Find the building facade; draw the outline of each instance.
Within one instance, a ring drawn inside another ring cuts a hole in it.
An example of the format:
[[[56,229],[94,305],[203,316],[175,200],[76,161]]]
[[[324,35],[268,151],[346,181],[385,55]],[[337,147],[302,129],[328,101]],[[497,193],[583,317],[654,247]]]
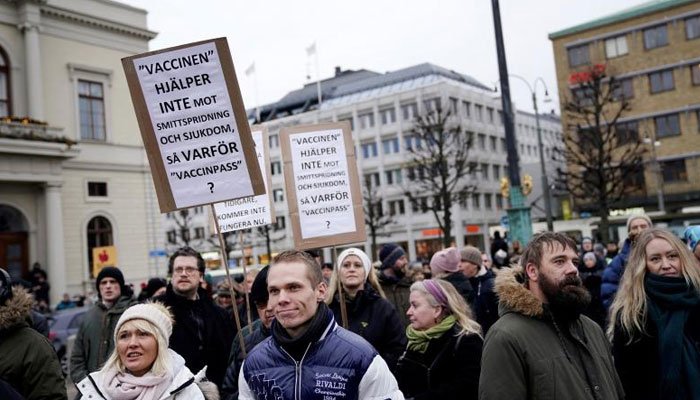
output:
[[[121,58],[147,51],[149,42],[156,34],[147,29],[146,11],[108,0],[28,0],[24,1],[0,1],[0,262],[14,276],[27,278],[30,266],[37,261],[47,272],[53,300],[59,299],[63,292],[76,293],[94,289],[91,265],[93,247],[116,245],[118,264],[128,281],[140,281],[155,273],[157,260],[149,257],[149,250],[156,248],[162,235],[150,172],[121,64]]]
[[[383,201],[382,212],[393,215],[393,222],[384,228],[378,243],[396,242],[404,246],[412,260],[428,258],[441,247],[440,232],[432,214],[412,206],[404,194],[404,189],[409,183],[407,170],[410,159],[407,149],[411,142],[415,116],[436,108],[450,108],[452,121],[474,135],[469,159],[479,167],[471,177],[463,177],[476,185],[476,193],[453,207],[454,229],[450,234],[456,245],[473,244],[483,248],[488,245],[490,229],[498,226],[505,213],[506,202],[500,192],[500,179],[507,176],[505,135],[501,117],[501,103],[497,93],[471,77],[430,64],[422,64],[383,74],[365,70],[343,72],[337,67],[335,76],[321,82],[322,101],[319,105],[316,83],[308,83],[303,88],[289,93],[277,102],[249,112],[251,123],[260,123],[267,127],[269,136],[272,182],[272,194],[277,220],[270,234],[273,252],[293,247],[293,241],[285,190],[279,133],[282,127],[329,122],[350,121],[361,181],[370,181]],[[540,182],[540,168],[535,115],[517,111],[515,123],[522,172],[531,174],[535,183],[533,192],[527,199],[528,203],[537,200],[540,208],[533,208],[533,218],[543,218]],[[561,143],[561,129],[558,116],[540,116],[546,154]],[[248,263],[266,263],[264,238],[256,233],[244,236],[244,250],[248,249]],[[200,217],[196,226],[207,229],[207,217]],[[548,162],[548,174],[556,174],[556,166]],[[167,229],[172,239],[177,237],[176,228]],[[326,250],[324,259],[330,262],[330,251]],[[369,239],[364,248],[369,251],[371,244]]]
[[[550,34],[553,45],[560,99],[571,99],[573,86],[568,82],[571,75],[597,64],[605,64],[607,73],[618,78],[631,107],[618,121],[633,138],[645,144],[646,149],[644,175],[640,193],[624,200],[624,207],[642,207],[646,210],[659,210],[660,203],[665,203],[665,211],[671,214],[686,207],[697,205],[700,200],[700,2],[689,0],[651,1],[593,21],[591,21]],[[562,115],[563,126],[568,126],[567,115]]]

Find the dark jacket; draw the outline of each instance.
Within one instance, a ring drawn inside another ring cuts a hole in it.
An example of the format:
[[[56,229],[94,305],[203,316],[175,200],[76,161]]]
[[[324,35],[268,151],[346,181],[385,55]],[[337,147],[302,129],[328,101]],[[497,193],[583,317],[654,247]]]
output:
[[[258,344],[266,338],[270,336],[270,329],[266,328],[259,319],[252,322],[251,328],[242,328],[242,331],[237,334],[232,343],[231,353],[229,357],[228,365],[220,393],[222,400],[238,400],[238,378],[241,366],[244,360],[243,352],[240,346],[240,341],[239,336],[243,333],[243,337],[246,353],[247,354]]]
[[[397,360],[406,347],[407,339],[398,314],[393,305],[383,298],[372,288],[370,284],[366,283],[364,289],[358,292],[355,298],[346,302],[346,308],[348,320],[348,325],[347,329],[361,336],[371,344],[384,359],[391,370],[395,368]],[[330,307],[337,321],[342,322],[340,306],[337,295],[331,303]]]
[[[201,370],[204,366],[208,367],[206,373],[208,379],[221,387],[226,370],[228,357],[230,353],[232,340],[236,332],[234,324],[224,309],[214,304],[203,289],[198,290],[199,298],[195,300],[190,300],[173,292],[172,284],[168,284],[165,294],[154,299],[162,302],[171,309],[175,320],[169,346],[186,360],[186,366],[195,373]]]
[[[598,259],[596,265],[592,268],[587,268],[582,262],[579,266],[579,275],[584,285],[591,295],[591,301],[589,305],[583,313],[597,323],[604,329],[605,327],[606,316],[607,312],[602,302],[601,291],[602,278],[605,267],[604,261]]]
[[[648,316],[645,327],[646,335],[637,335],[633,343],[627,344],[629,337],[618,324],[614,332],[613,343],[613,353],[615,360],[615,365],[623,385],[628,400],[664,400],[663,394],[659,392],[660,370],[660,363],[658,337],[658,329]],[[690,314],[686,323],[685,334],[695,342],[696,347],[700,349],[700,308],[695,308]]]
[[[486,273],[480,276],[476,276],[469,279],[475,291],[475,299],[472,307],[477,322],[481,325],[484,336],[498,318],[498,299],[494,289],[494,282],[495,274],[490,270],[486,270]]]
[[[410,305],[409,296],[410,298],[410,287],[412,283],[409,278],[405,277],[398,279],[387,277],[380,271],[378,275],[378,280],[387,300],[394,306],[399,316],[403,329],[409,325],[409,321],[406,313]]]
[[[330,397],[347,400],[366,399],[399,399],[403,397],[398,389],[395,379],[382,359],[367,341],[359,336],[340,327],[332,318],[320,339],[307,345],[305,353],[299,362],[295,361],[280,345],[273,336],[268,337],[251,351],[243,365],[239,382],[241,400],[254,399],[323,400]]]
[[[420,399],[477,399],[482,351],[483,339],[476,334],[464,335],[457,335],[459,327],[455,326],[437,339],[430,341],[428,348],[424,354],[410,350],[406,350],[399,360],[395,374],[402,392],[407,398]]]
[[[32,297],[23,289],[16,287],[13,291],[13,297],[0,307],[0,379],[13,388],[4,387],[7,396],[13,389],[28,400],[67,400],[65,383],[58,357],[47,339],[29,326],[28,321],[33,303]]]
[[[601,289],[601,297],[603,305],[607,311],[608,310],[613,301],[630,254],[632,245],[629,238],[624,241],[623,247],[615,258],[608,264],[603,273]]]
[[[116,325],[123,312],[131,305],[136,304],[136,300],[129,295],[120,297],[112,307],[108,309],[101,301],[95,304],[86,314],[78,331],[70,358],[70,375],[73,382],[77,383],[83,380],[89,373],[99,370],[112,352],[114,347],[113,338]]]
[[[473,308],[475,297],[475,293],[469,280],[463,273],[459,272],[455,272],[444,276],[442,279],[452,284],[458,292],[465,300],[469,306]]]
[[[502,269],[494,282],[499,299],[500,318],[490,329],[485,340],[479,389],[481,400],[522,399],[610,400],[625,398],[620,380],[615,370],[609,344],[600,327],[587,317],[582,315],[569,324],[556,323],[544,304],[525,286],[522,267]]]
[[[498,268],[509,265],[509,257],[507,256],[506,257],[503,262],[499,263],[496,254],[499,250],[504,250],[506,254],[510,253],[509,252],[508,245],[504,239],[499,237],[494,239],[491,244],[490,251],[493,264]]]

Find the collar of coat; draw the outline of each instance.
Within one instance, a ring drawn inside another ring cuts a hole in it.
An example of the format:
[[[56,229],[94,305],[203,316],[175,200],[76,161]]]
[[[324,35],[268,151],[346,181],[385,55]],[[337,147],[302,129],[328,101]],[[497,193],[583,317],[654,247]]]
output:
[[[25,290],[18,286],[12,288],[13,298],[7,300],[4,306],[0,306],[0,331],[7,329],[25,321],[29,317],[34,301],[30,295]]]
[[[505,310],[522,314],[529,317],[534,317],[541,318],[544,313],[543,303],[526,287],[524,269],[520,266],[514,266],[510,268],[504,267],[498,272],[495,279],[494,287],[499,299],[499,303]]]

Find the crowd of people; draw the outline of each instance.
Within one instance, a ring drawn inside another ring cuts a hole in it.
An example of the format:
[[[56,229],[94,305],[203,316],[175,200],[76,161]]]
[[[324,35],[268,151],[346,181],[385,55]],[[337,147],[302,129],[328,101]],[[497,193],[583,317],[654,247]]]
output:
[[[281,251],[264,269],[250,271],[241,282],[226,282],[216,287],[206,287],[204,260],[196,250],[185,246],[170,256],[169,279],[151,278],[137,298],[118,267],[104,267],[95,279],[97,299],[83,319],[70,356],[70,377],[83,399],[399,399],[700,399],[700,227],[688,227],[682,240],[666,229],[654,227],[648,215],[633,215],[626,224],[628,236],[621,247],[584,238],[578,243],[563,233],[538,232],[527,244],[509,243],[497,232],[488,253],[472,246],[438,250],[425,265],[411,268],[405,249],[395,243],[382,246],[376,262],[360,248],[345,248],[332,263],[321,264],[313,254],[296,250]],[[31,309],[38,301],[32,287],[14,286],[5,270],[0,273],[0,399],[66,399],[66,387],[58,360],[48,340],[33,328]]]

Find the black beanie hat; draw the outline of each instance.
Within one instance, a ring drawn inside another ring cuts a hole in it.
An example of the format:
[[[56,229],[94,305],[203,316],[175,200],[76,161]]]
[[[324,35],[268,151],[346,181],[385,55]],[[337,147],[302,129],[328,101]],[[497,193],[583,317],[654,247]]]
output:
[[[269,266],[265,266],[264,268],[260,270],[253,282],[249,296],[251,302],[261,304],[267,303],[269,296],[267,288],[267,278],[268,274]]]
[[[396,262],[400,257],[405,256],[404,250],[399,246],[393,243],[389,243],[384,245],[381,249],[379,253],[379,257],[382,264],[380,268],[382,270],[393,267]]]
[[[122,272],[118,268],[114,267],[104,267],[98,274],[96,281],[96,289],[99,297],[101,298],[100,292],[99,288],[101,280],[108,277],[115,279],[119,284],[123,296],[126,292],[125,283],[124,278]]]

